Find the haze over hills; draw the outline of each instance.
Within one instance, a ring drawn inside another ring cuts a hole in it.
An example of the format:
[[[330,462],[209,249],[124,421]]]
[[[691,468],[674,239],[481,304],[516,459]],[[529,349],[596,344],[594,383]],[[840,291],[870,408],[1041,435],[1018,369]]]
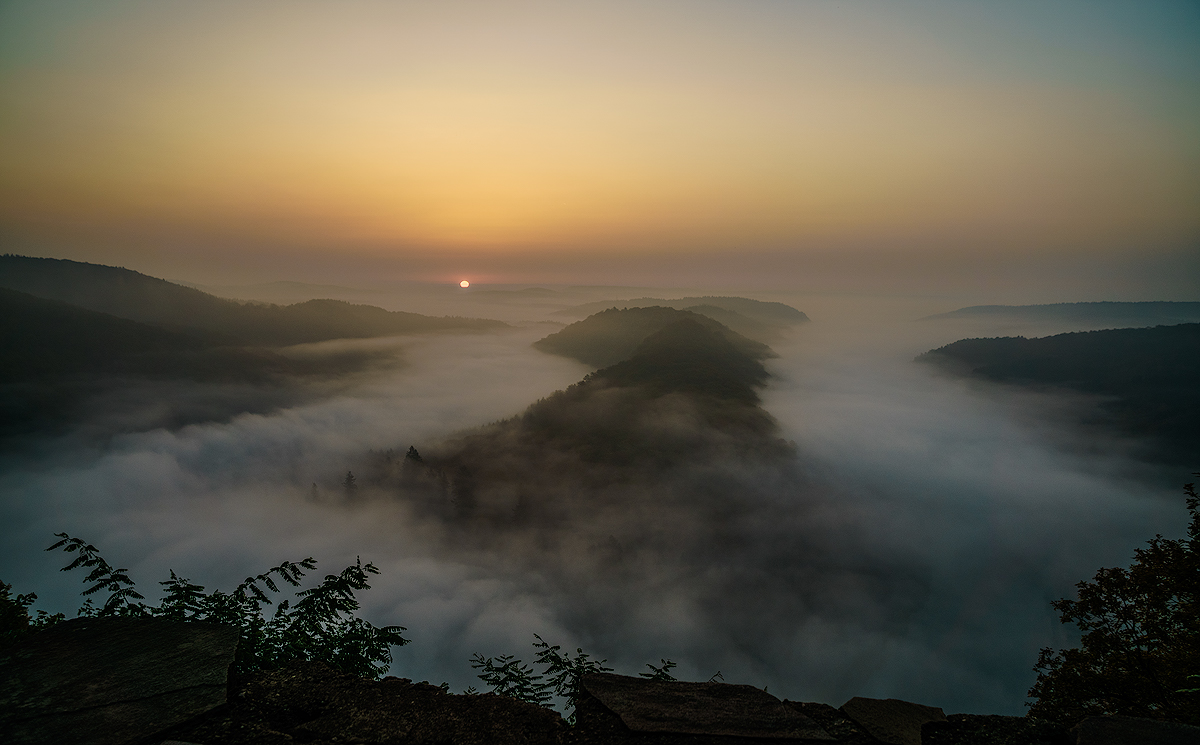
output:
[[[1101,404],[1129,434],[1151,438],[1156,449],[1153,458],[1194,465],[1200,453],[1200,434],[1195,426],[1200,417],[1200,325],[1195,323],[1179,325],[1077,332],[1039,338],[1011,337],[964,339],[923,354],[917,360],[939,364],[956,372],[998,382],[1025,386],[1060,387],[1113,398]]]
[[[745,337],[720,323],[700,313],[657,306],[604,310],[535,342],[534,346],[544,352],[570,357],[596,367],[608,366],[629,358],[648,337],[681,320],[687,319],[724,339],[742,354],[757,360],[770,357],[774,354],[766,344]]]
[[[1138,327],[1200,322],[1200,302],[1113,302],[1105,301],[1012,306],[1008,305],[992,305],[972,306],[945,313],[941,313],[918,319],[924,321],[955,320],[989,320],[1043,322],[1073,322],[1093,325],[1110,323],[1112,328],[1123,327]]]
[[[0,255],[0,287],[6,288],[169,329],[198,329],[219,335],[228,343],[282,346],[341,338],[364,338],[401,334],[449,331],[489,331],[506,327],[501,321],[454,317],[439,318],[334,300],[312,300],[287,306],[240,303],[121,268],[63,260]]]

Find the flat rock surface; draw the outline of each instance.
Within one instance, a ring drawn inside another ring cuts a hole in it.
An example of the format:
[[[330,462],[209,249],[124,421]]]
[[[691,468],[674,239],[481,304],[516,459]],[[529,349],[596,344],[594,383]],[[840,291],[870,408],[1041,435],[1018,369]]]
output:
[[[1072,745],[1197,745],[1200,741],[1200,727],[1177,723],[1141,718],[1118,716],[1086,717],[1070,730],[1075,739],[1070,741]]]
[[[856,722],[848,717],[839,709],[831,705],[822,703],[784,701],[786,705],[812,719],[829,734],[839,742],[845,745],[878,745],[878,740],[868,734],[864,728]]]
[[[391,677],[376,681],[348,675],[319,663],[304,663],[277,670],[258,673],[239,686],[231,696],[230,705],[211,712],[167,733],[172,740],[201,745],[284,745],[290,743],[330,745],[334,743],[428,745],[559,745],[565,725],[558,713],[536,705],[492,694],[459,695],[449,693],[437,686]]]
[[[32,634],[0,656],[0,729],[6,743],[70,742],[74,745],[116,745],[148,737],[225,703],[227,678],[238,640],[237,629],[212,624],[176,622],[149,618],[76,618]]]
[[[928,722],[947,721],[942,709],[895,699],[879,699],[854,697],[840,707],[844,713],[863,727],[872,737],[888,745],[922,745],[922,726]]]
[[[585,691],[618,716],[630,731],[644,733],[665,733],[820,741],[835,741],[816,722],[768,693],[748,685],[651,680],[605,673],[586,675],[581,682]]]

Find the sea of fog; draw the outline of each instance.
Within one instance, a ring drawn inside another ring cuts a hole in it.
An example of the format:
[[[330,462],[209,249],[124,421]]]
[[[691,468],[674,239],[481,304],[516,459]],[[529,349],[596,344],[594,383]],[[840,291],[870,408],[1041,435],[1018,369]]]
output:
[[[427,445],[455,432],[519,413],[528,404],[583,377],[588,367],[535,351],[529,344],[573,319],[551,315],[557,307],[596,299],[599,290],[560,291],[554,297],[438,294],[418,308],[409,296],[372,295],[373,301],[397,309],[501,318],[517,325],[509,333],[398,338],[401,364],[346,379],[333,396],[268,414],[97,440],[67,435],[0,459],[0,579],[40,596],[36,608],[70,613],[79,605],[80,575],[59,574],[66,556],[42,552],[58,531],[84,537],[151,594],[170,569],[203,585],[225,589],[285,559],[318,558],[320,574],[337,571],[360,556],[383,572],[361,597],[365,619],[407,627],[411,645],[395,650],[394,674],[463,688],[478,683],[468,661],[473,653],[532,655],[533,633],[570,649],[580,646],[629,675],[662,658],[674,659],[680,678],[705,680],[719,670],[726,681],[764,686],[781,697],[840,704],[853,695],[911,699],[956,712],[1021,714],[1039,648],[1077,641],[1048,605],[1100,568],[1128,563],[1133,549],[1157,533],[1180,536],[1186,523],[1181,488],[1189,473],[1136,461],[1128,441],[1074,424],[1095,401],[965,382],[912,361],[917,354],[966,336],[992,336],[1013,330],[914,320],[971,303],[928,299],[837,296],[753,295],[795,305],[814,321],[778,343],[763,404],[797,448],[797,470],[822,496],[814,503],[787,492],[771,496],[770,514],[798,516],[789,525],[797,542],[819,548],[821,556],[800,566],[747,561],[746,549],[718,546],[705,572],[667,571],[657,580],[620,584],[602,624],[578,613],[593,588],[587,580],[563,584],[533,565],[445,544],[432,524],[415,518],[403,504],[368,492],[354,505],[344,502],[339,481],[370,452]],[[832,567],[869,566],[873,590],[847,584],[824,596],[839,612],[782,596],[769,574],[819,573],[824,560]],[[765,576],[749,617],[741,594],[736,624],[724,623],[718,570],[722,564],[751,566]],[[1026,336],[1072,330],[1025,328]]]

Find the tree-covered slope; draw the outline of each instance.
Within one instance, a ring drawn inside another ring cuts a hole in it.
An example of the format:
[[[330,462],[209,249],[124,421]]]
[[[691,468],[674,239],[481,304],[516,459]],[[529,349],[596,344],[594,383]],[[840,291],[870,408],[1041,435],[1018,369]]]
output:
[[[524,530],[524,526],[570,513],[599,514],[615,508],[620,515],[650,494],[659,503],[685,503],[715,489],[725,501],[730,483],[740,483],[747,472],[761,467],[778,479],[793,453],[792,446],[780,439],[776,421],[758,405],[757,390],[768,378],[757,355],[739,349],[720,331],[685,315],[644,339],[627,359],[590,374],[580,382],[530,405],[522,414],[422,448],[425,460],[406,459],[402,469],[392,475],[401,494],[459,524],[474,524],[489,530]],[[739,486],[732,490],[740,495],[750,487]]]
[[[264,347],[225,344],[227,337],[197,330],[173,331],[19,292],[0,288],[0,433],[1,450],[36,432],[58,432],[80,424],[109,432],[171,426],[223,418],[247,411],[265,411],[312,394],[308,384],[327,381],[380,364],[394,364],[393,350],[331,350],[326,353],[289,357]]]
[[[628,359],[646,339],[667,327],[686,319],[725,340],[740,353],[758,361],[774,355],[765,344],[744,337],[705,315],[655,306],[643,308],[610,309],[602,311],[535,342],[534,346],[545,352],[573,358],[596,367],[604,367]]]
[[[149,326],[129,320],[10,290],[0,288],[0,347],[5,351],[0,357],[0,382],[5,382],[113,370],[133,359],[154,355],[167,355],[198,351],[212,346],[209,340]]]
[[[917,360],[937,363],[963,373],[1004,383],[1061,387],[1114,398],[1107,407],[1131,433],[1158,438],[1169,458],[1179,458],[1194,465],[1200,454],[1200,435],[1196,426],[1200,414],[1200,323],[1071,333],[1039,338],[1009,337],[961,340],[921,355]]]
[[[591,378],[618,386],[642,386],[657,396],[672,392],[707,396],[712,398],[757,403],[758,399],[755,389],[765,383],[768,375],[760,360],[762,355],[732,342],[725,333],[687,317],[675,321],[644,339],[629,358],[594,373]]]
[[[241,303],[121,268],[64,260],[5,255],[0,257],[0,286],[123,318],[173,330],[196,329],[223,336],[230,343],[279,346],[341,338],[363,338],[399,334],[462,330],[485,331],[506,327],[501,321],[451,317],[438,318],[333,300],[314,300],[287,306]]]

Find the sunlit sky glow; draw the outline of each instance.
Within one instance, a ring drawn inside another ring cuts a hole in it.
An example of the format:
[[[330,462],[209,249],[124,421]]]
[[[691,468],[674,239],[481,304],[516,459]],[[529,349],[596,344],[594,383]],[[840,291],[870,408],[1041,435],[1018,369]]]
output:
[[[583,281],[596,265],[663,266],[687,256],[694,280],[716,279],[746,256],[740,282],[780,281],[780,272],[831,260],[852,285],[856,266],[906,255],[927,272],[970,255],[990,268],[1026,257],[1107,257],[1117,263],[1166,257],[1194,271],[1200,228],[1200,7],[1193,3],[471,2],[10,2],[0,5],[0,226],[8,250],[188,273],[210,260],[254,278],[312,279],[333,261],[388,266],[395,277],[415,278]],[[1178,268],[1161,289],[1178,293]]]

